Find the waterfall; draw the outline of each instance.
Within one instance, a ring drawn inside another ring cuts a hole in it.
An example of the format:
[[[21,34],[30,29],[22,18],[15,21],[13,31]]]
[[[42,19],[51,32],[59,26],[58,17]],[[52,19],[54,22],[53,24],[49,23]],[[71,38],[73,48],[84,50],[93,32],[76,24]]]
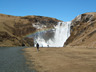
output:
[[[58,22],[57,26],[55,26],[55,28],[48,31],[40,32],[39,31],[38,36],[37,34],[34,40],[34,44],[36,45],[37,41],[39,43],[40,47],[63,47],[64,44],[70,35],[70,26],[71,22]]]

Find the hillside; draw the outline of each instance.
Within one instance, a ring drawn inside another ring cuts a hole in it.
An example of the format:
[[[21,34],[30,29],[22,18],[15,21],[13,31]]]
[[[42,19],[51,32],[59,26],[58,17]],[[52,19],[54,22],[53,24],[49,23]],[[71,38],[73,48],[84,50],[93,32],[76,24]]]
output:
[[[69,46],[87,46],[96,47],[96,12],[92,12],[94,13],[88,13],[82,14],[78,16],[73,20],[72,19],[71,28],[71,35],[67,40],[65,44],[66,47],[66,45]]]
[[[0,46],[34,46],[34,42],[33,38],[30,38],[26,36],[26,35],[34,33],[38,31],[47,29],[54,28],[54,26],[56,26],[58,22],[62,22],[61,21],[54,18],[39,16],[25,16],[23,17],[19,16],[15,16],[0,14]],[[96,34],[96,12],[92,12],[94,13],[85,13],[78,16],[74,19],[70,22],[72,22],[71,25],[71,36],[66,40],[68,41],[66,41],[64,46],[88,46],[95,47],[96,45],[96,36],[95,38]],[[50,35],[52,35],[52,33],[50,34],[49,32],[49,34],[45,34],[50,37]]]
[[[37,26],[35,25],[42,27],[42,29],[46,29],[52,27],[57,24],[57,22],[61,21],[54,18],[45,17],[41,16],[26,16],[22,17],[18,16],[14,16],[8,15],[0,14],[0,46],[32,46],[34,45],[33,40],[32,38],[29,38],[25,36],[31,33],[33,33],[41,29],[39,28],[34,27]]]

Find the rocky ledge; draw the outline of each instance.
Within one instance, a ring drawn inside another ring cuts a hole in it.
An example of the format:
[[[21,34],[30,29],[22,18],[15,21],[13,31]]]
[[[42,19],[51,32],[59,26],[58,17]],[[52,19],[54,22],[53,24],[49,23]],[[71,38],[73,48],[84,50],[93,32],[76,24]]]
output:
[[[66,45],[77,46],[88,46],[95,47],[96,45],[96,12],[92,12],[94,13],[88,13],[82,14],[78,16],[73,20],[72,19],[71,28],[71,35],[67,40],[65,43],[65,47]]]
[[[14,16],[8,15],[0,14],[0,46],[34,46],[34,40],[31,38],[26,37],[27,34],[28,36],[28,34],[36,32],[36,31],[41,29],[42,27],[42,29],[46,29],[51,27],[55,27],[52,25],[56,25],[60,20],[58,20],[54,18],[39,16],[26,16],[22,17],[18,16]],[[37,28],[36,26],[40,26],[41,28]]]

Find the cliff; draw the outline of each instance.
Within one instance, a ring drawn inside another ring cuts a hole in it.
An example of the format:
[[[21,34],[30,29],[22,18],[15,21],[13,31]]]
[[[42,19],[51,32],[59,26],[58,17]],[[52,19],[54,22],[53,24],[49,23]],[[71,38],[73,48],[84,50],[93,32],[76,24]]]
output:
[[[88,13],[82,14],[78,16],[73,20],[72,19],[71,28],[71,35],[67,40],[65,43],[65,47],[66,45],[69,46],[67,45],[72,46],[88,46],[95,47],[96,45],[96,12],[92,12],[94,13]]]
[[[38,31],[39,30],[44,30],[50,28],[54,28],[54,26],[56,26],[58,22],[62,22],[61,21],[54,18],[39,16],[26,16],[22,17],[18,16],[14,16],[8,15],[0,14],[0,46],[34,46],[34,42],[33,38],[29,38],[25,35],[31,34]],[[96,36],[95,38],[96,34],[96,12],[92,12],[94,13],[85,13],[78,16],[74,19],[70,22],[72,22],[71,25],[71,35],[67,40],[64,45],[64,46],[68,45],[66,46],[88,46],[95,47],[96,45]],[[51,33],[47,34],[49,36],[52,34],[49,34]]]
[[[42,28],[42,29],[46,29],[51,27],[55,27],[52,25],[56,25],[60,20],[58,20],[54,18],[39,16],[26,16],[22,17],[18,16],[14,16],[8,15],[0,14],[0,46],[34,46],[33,39],[31,38],[26,37],[26,35],[31,34],[29,33],[33,33],[41,29]],[[37,28],[36,26],[40,26],[41,28]]]

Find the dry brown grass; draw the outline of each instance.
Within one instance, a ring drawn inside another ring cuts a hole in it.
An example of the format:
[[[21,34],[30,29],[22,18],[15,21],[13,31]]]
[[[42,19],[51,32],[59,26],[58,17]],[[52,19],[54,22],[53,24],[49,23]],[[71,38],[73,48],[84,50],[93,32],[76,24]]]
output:
[[[65,44],[67,45],[76,46],[89,46],[96,47],[96,12],[92,13],[86,13],[81,15],[81,19],[79,21],[77,16],[72,22],[73,26],[71,29],[71,35],[68,39]]]
[[[27,60],[28,60],[27,63],[28,64],[29,64],[31,69],[33,68],[32,64],[34,64],[34,67],[37,71],[42,72],[96,72],[96,48],[79,47],[77,46],[78,47],[73,47],[57,48],[40,48],[40,50],[41,51],[37,52],[36,48],[28,48],[24,49],[25,53],[24,54]]]
[[[54,18],[39,16],[24,16],[26,17],[14,16],[8,15],[0,14],[0,46],[22,46],[23,44],[27,46],[34,46],[33,43],[34,43],[33,40],[30,40],[30,41],[26,39],[25,41],[25,37],[25,36],[29,34],[31,34],[37,31],[37,29],[36,28],[31,25],[33,24],[41,24],[46,25],[46,28],[44,26],[44,29],[50,28],[54,26],[53,25],[57,24],[58,21],[61,21]],[[9,36],[3,35],[1,34],[3,33],[7,33],[8,35]],[[14,38],[14,40],[10,39],[13,38]],[[10,38],[7,37],[10,36]],[[23,39],[24,41],[22,41]]]

